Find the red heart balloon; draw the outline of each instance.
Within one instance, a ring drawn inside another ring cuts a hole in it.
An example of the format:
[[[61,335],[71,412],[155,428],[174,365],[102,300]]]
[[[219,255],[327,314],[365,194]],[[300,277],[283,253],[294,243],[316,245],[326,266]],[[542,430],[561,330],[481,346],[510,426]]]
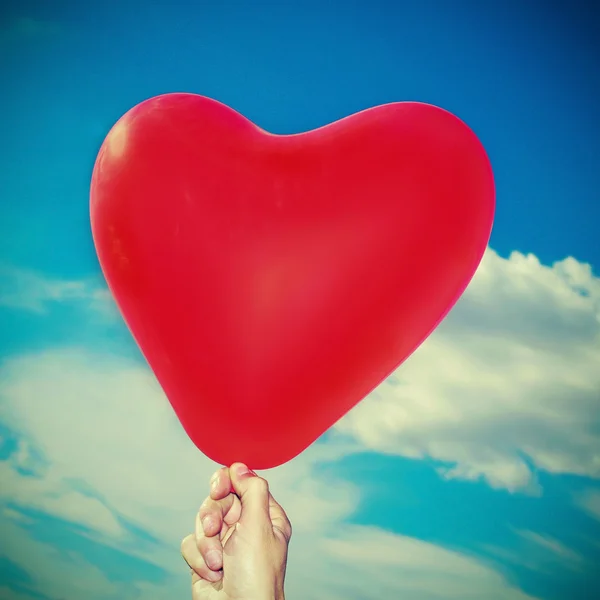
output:
[[[416,103],[395,103],[372,108],[311,132],[284,136],[269,134],[221,103],[194,94],[170,94],[146,100],[125,114],[112,129],[99,151],[91,183],[91,218],[94,241],[105,277],[123,316],[191,440],[208,456],[222,465],[241,460],[257,470],[280,465],[300,453],[397,368],[423,341],[460,297],[481,260],[491,233],[495,199],[493,173],[484,149],[472,131],[455,116],[434,106]]]

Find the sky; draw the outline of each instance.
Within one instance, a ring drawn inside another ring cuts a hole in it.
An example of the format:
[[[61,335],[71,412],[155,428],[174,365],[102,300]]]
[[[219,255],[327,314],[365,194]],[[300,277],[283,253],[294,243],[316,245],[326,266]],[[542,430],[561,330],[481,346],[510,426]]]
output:
[[[366,600],[388,598],[419,600],[582,600],[600,594],[600,577],[592,566],[600,561],[600,214],[597,180],[600,129],[597,13],[590,2],[359,1],[248,2],[28,2],[5,2],[0,9],[0,412],[0,600],[111,600],[185,598],[189,591],[188,573],[179,553],[180,541],[190,530],[215,466],[186,436],[117,312],[100,272],[89,227],[89,180],[99,146],[115,121],[136,103],[158,94],[181,91],[199,93],[224,102],[273,134],[298,133],[389,101],[416,100],[441,106],[463,119],[481,139],[492,162],[497,188],[497,213],[489,247],[470,287],[438,329],[391,377],[296,459],[264,474],[294,525],[286,587],[289,600]]]

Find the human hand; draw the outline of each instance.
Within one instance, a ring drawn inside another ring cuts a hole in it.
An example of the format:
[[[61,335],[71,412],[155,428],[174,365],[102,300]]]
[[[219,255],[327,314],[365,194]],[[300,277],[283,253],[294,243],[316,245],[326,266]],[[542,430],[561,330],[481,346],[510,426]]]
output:
[[[269,492],[268,483],[239,462],[229,467],[220,468],[212,477],[210,494],[202,504],[196,517],[195,533],[188,536],[182,541],[181,550],[183,556],[192,571],[192,600],[284,600],[284,585],[288,546],[291,536],[291,525],[284,511]]]

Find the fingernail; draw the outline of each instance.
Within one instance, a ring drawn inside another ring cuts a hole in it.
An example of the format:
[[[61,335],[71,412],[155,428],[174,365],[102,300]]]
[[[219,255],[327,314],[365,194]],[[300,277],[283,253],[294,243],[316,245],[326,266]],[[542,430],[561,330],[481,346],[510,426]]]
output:
[[[236,474],[240,477],[250,474],[253,474],[251,470],[245,465],[241,464],[237,466],[236,470]]]
[[[218,475],[217,477],[216,477],[212,480],[210,485],[211,489],[211,491],[215,491],[218,485],[219,479]]]
[[[223,571],[221,570],[217,570],[219,571],[209,571],[208,576],[209,581],[217,582],[221,579],[223,575]]]
[[[206,562],[209,567],[214,570],[221,568],[221,553],[215,550],[210,550],[206,556]]]

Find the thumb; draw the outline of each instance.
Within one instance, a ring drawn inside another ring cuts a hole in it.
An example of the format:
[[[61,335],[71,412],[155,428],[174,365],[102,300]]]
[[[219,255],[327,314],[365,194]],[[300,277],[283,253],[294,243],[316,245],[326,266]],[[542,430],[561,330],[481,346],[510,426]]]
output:
[[[266,480],[258,476],[253,472],[243,463],[234,463],[230,468],[230,475],[233,490],[240,499],[242,509],[241,514],[240,521],[249,524],[259,524],[262,526],[266,519],[270,524],[269,511],[269,488]]]

